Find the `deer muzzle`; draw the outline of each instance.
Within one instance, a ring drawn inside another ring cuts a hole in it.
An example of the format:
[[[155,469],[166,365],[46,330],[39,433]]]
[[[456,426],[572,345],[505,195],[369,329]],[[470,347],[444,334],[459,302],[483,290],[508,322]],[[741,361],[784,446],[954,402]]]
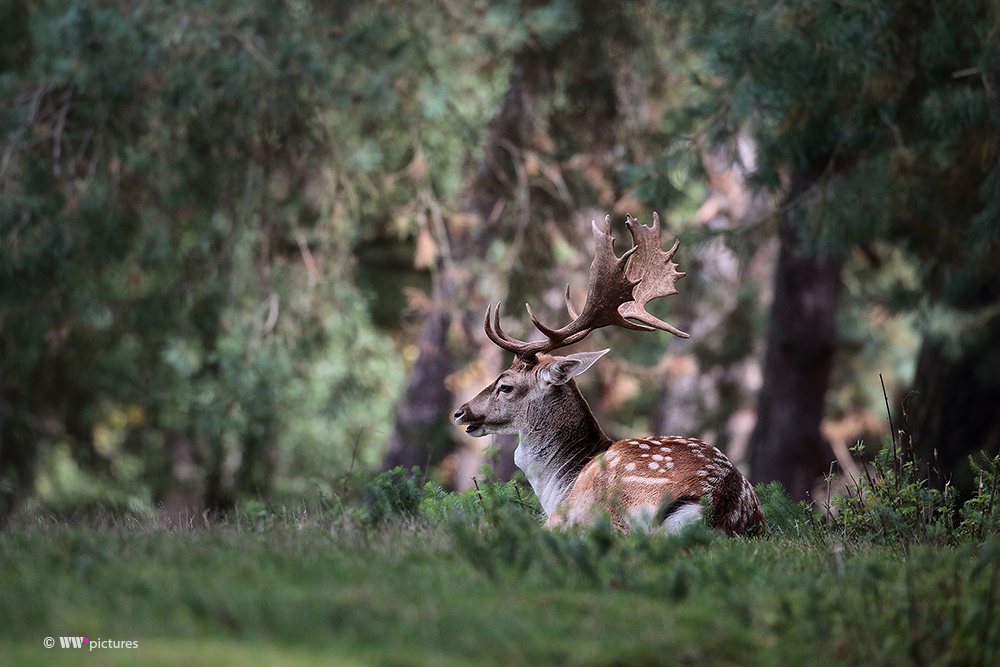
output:
[[[462,426],[466,426],[465,432],[476,437],[486,435],[483,418],[474,414],[471,410],[467,402],[459,408],[454,414],[454,419],[456,424]]]

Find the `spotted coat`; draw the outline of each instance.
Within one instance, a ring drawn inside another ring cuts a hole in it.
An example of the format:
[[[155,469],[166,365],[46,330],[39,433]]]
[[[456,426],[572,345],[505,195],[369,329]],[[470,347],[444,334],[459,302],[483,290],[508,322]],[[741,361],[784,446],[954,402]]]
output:
[[[766,526],[759,500],[750,483],[719,449],[697,439],[665,436],[617,441],[584,466],[565,500],[549,519],[548,525],[553,526],[592,522],[600,512],[608,512],[614,525],[624,531],[636,528],[649,529],[670,519],[670,515],[686,507],[700,508],[703,497],[707,499],[706,519],[709,525],[732,535],[748,534]]]

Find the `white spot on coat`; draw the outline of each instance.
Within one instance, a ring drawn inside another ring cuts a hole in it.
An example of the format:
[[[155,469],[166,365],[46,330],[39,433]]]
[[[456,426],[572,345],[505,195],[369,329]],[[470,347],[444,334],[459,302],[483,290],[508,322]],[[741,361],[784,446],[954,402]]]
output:
[[[626,483],[650,484],[657,485],[667,483],[669,480],[653,477],[628,476],[624,476],[620,479]]]

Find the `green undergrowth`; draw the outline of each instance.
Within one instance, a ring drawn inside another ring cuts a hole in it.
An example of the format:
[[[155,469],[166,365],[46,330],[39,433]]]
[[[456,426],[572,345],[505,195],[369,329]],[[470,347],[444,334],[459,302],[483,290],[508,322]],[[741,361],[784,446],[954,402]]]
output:
[[[989,458],[982,455],[970,457],[970,465],[978,481],[972,496],[960,504],[957,491],[933,469],[894,443],[889,443],[875,457],[871,463],[864,462],[861,478],[848,483],[846,495],[834,499],[832,509],[834,515],[833,528],[851,539],[872,541],[888,544],[907,544],[920,543],[956,545],[968,541],[980,541],[1000,535],[1000,500],[997,487],[1000,482],[1000,456]],[[855,454],[862,454],[860,442]]]
[[[450,494],[413,471],[394,470],[362,485],[359,505],[321,497],[295,508],[252,503],[216,522],[202,517],[183,522],[152,515],[22,516],[0,538],[0,664],[218,665],[237,664],[458,665],[989,665],[1000,663],[1000,536],[994,500],[998,460],[981,461],[982,492],[958,510],[930,487],[887,460],[875,463],[831,521],[804,504],[792,502],[777,485],[758,488],[772,530],[756,538],[728,538],[697,524],[679,535],[617,534],[606,520],[567,533],[542,529],[537,501],[521,487],[484,476],[468,491]],[[43,639],[65,636],[139,641],[136,649],[45,649]],[[893,500],[886,494],[899,482],[902,493]]]

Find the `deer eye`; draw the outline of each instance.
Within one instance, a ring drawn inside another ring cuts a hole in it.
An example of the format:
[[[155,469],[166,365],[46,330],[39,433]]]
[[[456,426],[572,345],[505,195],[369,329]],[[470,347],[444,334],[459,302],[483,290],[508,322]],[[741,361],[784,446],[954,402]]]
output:
[[[507,394],[513,391],[513,387],[511,385],[505,384],[501,384],[498,386],[498,390],[502,393]]]

